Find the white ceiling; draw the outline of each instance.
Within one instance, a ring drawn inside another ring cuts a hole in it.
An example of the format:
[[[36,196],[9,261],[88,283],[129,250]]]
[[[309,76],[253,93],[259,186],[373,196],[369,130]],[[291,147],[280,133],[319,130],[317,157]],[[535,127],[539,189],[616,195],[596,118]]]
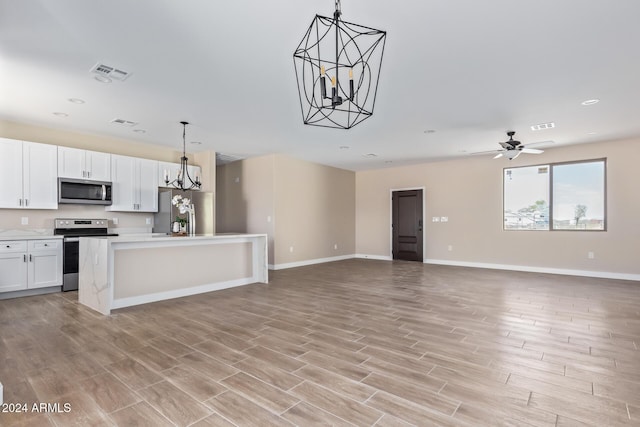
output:
[[[316,13],[331,17],[334,7],[333,0],[178,0],[0,0],[0,118],[60,129],[117,137],[181,149],[181,120],[191,121],[186,140],[203,143],[186,147],[188,151],[209,150],[244,157],[280,152],[307,160],[353,170],[365,170],[468,155],[472,152],[497,149],[507,130],[514,129],[523,144],[552,139],[554,146],[640,136],[640,0],[408,0],[402,1],[342,0],[343,20],[388,31],[374,116],[348,131],[303,125],[292,55]],[[89,71],[98,61],[133,73],[126,81],[106,84],[95,81]],[[120,127],[109,122],[115,117],[140,123],[132,128]],[[554,121],[555,129],[532,132],[530,125]],[[585,108],[581,101],[598,97],[602,102]],[[67,99],[80,98],[87,102],[78,106]],[[52,112],[66,112],[69,117],[58,117]],[[145,129],[145,134],[134,133],[132,129]]]

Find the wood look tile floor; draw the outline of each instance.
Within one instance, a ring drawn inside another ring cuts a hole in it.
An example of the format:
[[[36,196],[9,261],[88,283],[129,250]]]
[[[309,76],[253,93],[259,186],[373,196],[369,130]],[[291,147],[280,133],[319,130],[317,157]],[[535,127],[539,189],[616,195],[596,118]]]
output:
[[[59,403],[61,411],[14,413],[0,412],[0,426],[283,426],[287,425],[430,426],[599,426],[640,425],[640,282],[636,282],[368,260],[350,260],[272,272],[269,285],[257,284],[179,299],[118,310],[111,317],[102,316],[78,304],[76,292],[0,301],[0,381],[4,386],[4,404]]]

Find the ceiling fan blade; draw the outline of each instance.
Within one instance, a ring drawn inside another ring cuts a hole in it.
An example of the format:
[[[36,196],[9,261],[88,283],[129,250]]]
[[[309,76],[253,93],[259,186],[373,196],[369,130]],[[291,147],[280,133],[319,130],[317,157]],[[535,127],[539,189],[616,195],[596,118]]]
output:
[[[473,155],[482,155],[487,154],[494,153],[502,151],[503,150],[487,150],[489,151],[472,152],[468,154]]]
[[[540,154],[544,152],[543,150],[537,149],[523,148],[521,151],[525,153],[532,154]]]
[[[493,159],[497,159],[503,156],[503,153],[501,152],[499,153],[494,157],[493,158]]]

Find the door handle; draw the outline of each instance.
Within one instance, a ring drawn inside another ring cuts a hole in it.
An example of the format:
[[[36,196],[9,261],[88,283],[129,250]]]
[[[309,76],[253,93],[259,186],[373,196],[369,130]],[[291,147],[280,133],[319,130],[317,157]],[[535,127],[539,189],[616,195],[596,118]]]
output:
[[[102,185],[101,187],[102,191],[102,201],[105,201],[106,199],[106,185]]]
[[[423,222],[424,221],[420,220],[418,222],[418,231],[422,231],[422,228]]]

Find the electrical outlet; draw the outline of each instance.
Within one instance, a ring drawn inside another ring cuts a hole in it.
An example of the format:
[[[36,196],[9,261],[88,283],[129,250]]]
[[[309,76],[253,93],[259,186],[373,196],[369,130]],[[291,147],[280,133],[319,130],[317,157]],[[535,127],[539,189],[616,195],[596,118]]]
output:
[[[294,247],[292,246],[290,246],[289,250],[291,253],[294,252]]]
[[[118,225],[118,221],[119,221],[117,217],[116,218],[112,218],[112,224],[114,225]]]
[[[146,220],[146,225],[151,225],[152,221],[152,218],[151,217],[147,217]]]
[[[269,224],[272,220],[272,217],[271,216],[267,216],[267,221]]]
[[[21,217],[21,225],[28,225],[29,221],[28,217]]]
[[[452,245],[448,245],[448,251],[453,251],[453,246]]]
[[[338,249],[338,245],[336,244],[334,244],[334,250],[337,250]]]
[[[240,183],[240,177],[235,177],[235,183]]]
[[[589,251],[587,255],[588,259],[594,259],[595,257],[595,255],[593,251]]]

